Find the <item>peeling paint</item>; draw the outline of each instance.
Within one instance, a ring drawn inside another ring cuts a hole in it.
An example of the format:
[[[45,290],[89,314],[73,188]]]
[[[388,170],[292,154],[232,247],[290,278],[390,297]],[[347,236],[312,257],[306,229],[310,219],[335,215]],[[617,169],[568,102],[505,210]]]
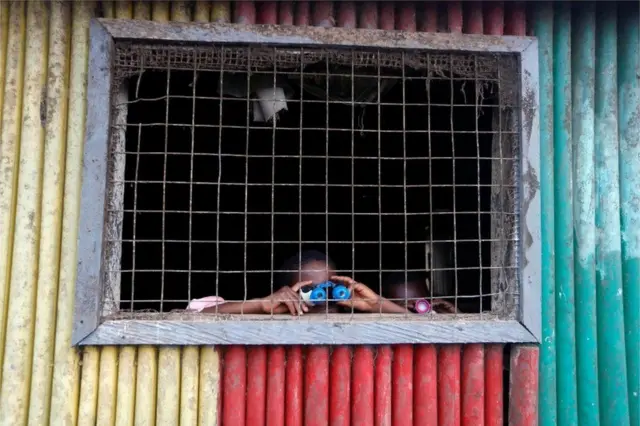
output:
[[[620,155],[620,177],[622,256],[625,337],[626,341],[630,421],[631,425],[640,424],[640,351],[640,312],[640,9],[632,3],[626,3],[620,10],[618,28],[618,88]]]
[[[46,87],[42,89],[40,105],[40,120],[41,126],[43,129],[46,127],[47,117],[47,91]]]
[[[625,245],[625,259],[640,259],[640,194],[638,190],[640,186],[640,92],[639,85],[640,75],[635,82],[628,80],[619,87],[620,123],[620,159],[621,187],[621,198],[623,211],[621,229],[623,241]]]
[[[9,26],[6,43],[5,74],[5,83],[3,89],[3,106],[0,144],[0,342],[4,342],[6,330],[7,313],[9,305],[9,292],[13,246],[14,241],[13,236],[15,224],[15,209],[18,187],[18,166],[20,147],[23,95],[24,86],[23,82],[26,41],[25,37],[26,25],[25,13],[26,3],[10,3],[11,8],[7,19]],[[4,344],[0,344],[0,363],[4,358]],[[3,379],[2,369],[0,365],[0,381]]]
[[[553,129],[554,165],[555,231],[555,274],[556,306],[555,325],[557,336],[557,408],[558,412],[557,423],[562,425],[577,424],[577,378],[575,320],[575,289],[573,223],[573,207],[570,201],[573,195],[573,167],[574,163],[572,143],[571,62],[572,47],[571,42],[571,4],[563,2],[554,7],[553,36],[553,105],[554,125]]]
[[[0,390],[0,424],[7,425],[26,424],[28,416],[28,401],[32,370],[33,342],[33,335],[35,327],[35,311],[40,229],[40,222],[44,149],[44,130],[40,121],[40,105],[42,90],[46,83],[48,63],[48,15],[46,5],[41,2],[29,2],[27,6],[26,25],[30,29],[25,59],[23,100],[17,192],[16,196],[15,225],[9,294],[11,298],[7,312],[6,331],[3,349],[11,356],[4,358],[2,380]]]
[[[598,202],[598,213],[596,213],[596,222],[598,229],[598,249],[602,256],[621,251],[620,244],[620,239],[615,237],[620,235],[620,201],[618,188],[619,182],[618,155],[617,107],[615,100],[610,100],[605,110],[596,113],[596,179]],[[611,74],[611,68],[604,78],[615,78],[615,74]],[[598,268],[602,268],[603,264],[600,260]]]
[[[596,170],[596,193],[597,197],[596,224],[598,231],[596,254],[597,288],[597,321],[599,388],[599,398],[601,407],[600,424],[606,426],[629,425],[629,407],[624,324],[624,304],[619,292],[623,285],[621,258],[620,209],[618,117],[617,66],[617,7],[598,7],[597,19],[595,81]]]
[[[594,267],[588,264],[595,257],[596,239],[595,224],[596,202],[595,173],[595,130],[594,126],[595,78],[595,16],[592,16],[590,21],[584,23],[579,19],[581,45],[576,47],[576,61],[581,67],[575,71],[573,77],[573,116],[572,125],[574,137],[572,141],[575,159],[575,166],[573,171],[575,184],[573,200],[574,204],[575,230],[577,253],[578,260],[585,269]]]

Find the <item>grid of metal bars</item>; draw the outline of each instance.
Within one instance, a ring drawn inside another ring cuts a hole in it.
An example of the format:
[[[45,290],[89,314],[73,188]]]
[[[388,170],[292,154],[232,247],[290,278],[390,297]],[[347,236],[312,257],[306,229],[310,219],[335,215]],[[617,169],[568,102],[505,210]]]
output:
[[[228,304],[262,298],[276,291],[279,266],[288,257],[309,248],[324,252],[335,262],[337,275],[348,275],[401,306],[411,305],[409,273],[423,273],[419,279],[428,300],[447,300],[457,313],[513,315],[514,307],[495,306],[518,294],[517,214],[518,127],[516,117],[517,65],[509,55],[463,55],[347,50],[228,47],[220,49],[193,47],[159,47],[122,45],[117,48],[115,65],[121,84],[128,83],[127,99],[118,98],[114,107],[128,110],[126,122],[113,122],[112,134],[124,136],[111,150],[110,185],[123,191],[111,191],[107,217],[121,219],[121,231],[108,238],[105,300],[119,296],[119,314],[184,309],[191,299],[220,294]],[[393,298],[383,284],[389,273],[404,274],[404,298]],[[287,104],[273,119],[260,122],[256,113],[261,100],[266,109],[281,101]],[[263,97],[281,87],[284,97]],[[112,173],[124,165],[124,173]]]

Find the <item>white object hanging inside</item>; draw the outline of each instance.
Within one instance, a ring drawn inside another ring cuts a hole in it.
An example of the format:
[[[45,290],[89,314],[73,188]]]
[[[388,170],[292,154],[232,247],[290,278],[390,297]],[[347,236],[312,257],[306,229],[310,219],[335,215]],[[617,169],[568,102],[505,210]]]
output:
[[[255,90],[258,100],[253,100],[253,117],[254,121],[262,122],[269,121],[272,119],[276,119],[279,112],[283,110],[287,110],[286,96],[283,88],[270,86],[272,87],[258,88]]]

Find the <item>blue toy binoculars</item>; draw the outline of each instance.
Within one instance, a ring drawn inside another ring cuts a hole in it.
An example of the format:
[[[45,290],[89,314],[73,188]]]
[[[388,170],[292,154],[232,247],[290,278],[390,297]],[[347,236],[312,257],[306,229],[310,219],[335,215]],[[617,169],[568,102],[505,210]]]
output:
[[[324,303],[328,300],[334,301],[347,300],[350,298],[350,292],[348,288],[341,284],[337,284],[330,281],[327,281],[319,284],[304,286],[299,290],[301,298],[304,302],[314,305]]]

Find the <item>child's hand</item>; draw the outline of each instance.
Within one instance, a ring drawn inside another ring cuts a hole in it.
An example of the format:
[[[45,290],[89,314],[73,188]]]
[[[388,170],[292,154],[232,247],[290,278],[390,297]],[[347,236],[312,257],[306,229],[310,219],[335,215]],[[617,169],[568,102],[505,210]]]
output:
[[[293,315],[302,315],[303,313],[308,311],[307,305],[301,302],[298,292],[301,287],[312,283],[312,281],[303,281],[305,282],[300,282],[290,287],[286,286],[281,288],[261,301],[261,305],[263,313],[269,313],[282,314],[288,311]]]
[[[447,313],[452,314],[456,313],[456,309],[455,309],[454,305],[447,301],[443,300],[434,299],[431,303],[432,309],[434,311],[437,313]]]
[[[351,294],[350,299],[337,302],[337,305],[348,307],[363,312],[372,312],[376,310],[380,303],[380,296],[364,284],[357,282],[351,278],[342,276],[332,276],[331,280],[338,282],[348,287]]]

